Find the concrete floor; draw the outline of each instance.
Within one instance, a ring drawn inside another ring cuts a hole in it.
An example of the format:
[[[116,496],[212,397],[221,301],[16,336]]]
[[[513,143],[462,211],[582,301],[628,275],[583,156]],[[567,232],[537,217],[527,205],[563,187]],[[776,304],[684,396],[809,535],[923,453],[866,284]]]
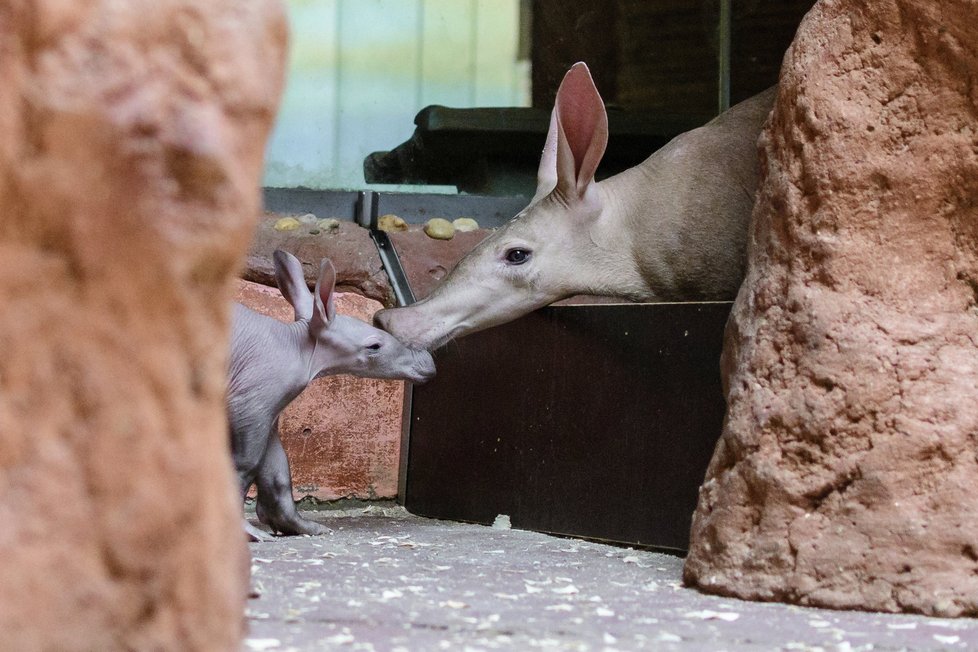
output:
[[[706,596],[681,586],[681,558],[528,532],[417,518],[394,506],[304,513],[332,528],[327,536],[282,538],[271,542],[251,544],[253,595],[247,609],[249,632],[242,650],[303,651],[307,650],[422,651],[534,650],[615,651],[635,650],[728,651],[795,650],[852,652],[859,650],[978,650],[978,621],[829,611]]]

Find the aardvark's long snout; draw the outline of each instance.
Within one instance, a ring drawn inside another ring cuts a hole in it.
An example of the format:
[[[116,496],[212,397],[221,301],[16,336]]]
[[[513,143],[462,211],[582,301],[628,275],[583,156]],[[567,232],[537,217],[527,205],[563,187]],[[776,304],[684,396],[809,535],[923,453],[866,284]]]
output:
[[[393,336],[406,346],[417,351],[425,350],[429,348],[419,335],[423,329],[421,322],[417,319],[413,310],[409,307],[399,308],[383,309],[375,313],[373,320],[374,326],[385,331]]]
[[[378,311],[374,316],[374,325],[392,335],[407,347],[417,351],[434,349],[441,343],[440,334],[442,330],[443,320],[437,319],[433,321],[429,310],[424,310],[418,307],[426,304],[419,303],[408,307],[385,309]]]
[[[391,334],[397,336],[390,330],[391,326],[391,322],[393,321],[392,314],[395,309],[382,309],[374,313],[373,320],[373,325],[377,328],[381,329]]]

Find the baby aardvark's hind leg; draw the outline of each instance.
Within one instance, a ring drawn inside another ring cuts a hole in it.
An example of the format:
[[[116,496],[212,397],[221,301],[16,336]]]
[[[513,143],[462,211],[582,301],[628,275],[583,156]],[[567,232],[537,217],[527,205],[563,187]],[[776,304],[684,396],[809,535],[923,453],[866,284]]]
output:
[[[252,435],[239,433],[232,429],[231,438],[234,464],[239,484],[240,497],[243,502],[246,498],[249,489],[254,483],[266,450],[268,437],[256,437]],[[269,541],[273,539],[272,535],[252,525],[247,518],[242,518],[243,528],[250,541]]]
[[[249,522],[247,518],[243,518],[243,528],[250,541],[256,542],[259,541],[268,541],[273,540],[274,536],[256,527]],[[247,494],[248,490],[253,483],[254,472],[247,473],[239,470],[238,474],[240,487],[240,494],[243,502]]]
[[[256,477],[257,491],[257,513],[260,520],[268,525],[275,531],[288,535],[297,535],[301,534],[318,535],[328,533],[329,528],[299,516],[293,498],[289,463],[278,433],[278,424],[277,419]]]

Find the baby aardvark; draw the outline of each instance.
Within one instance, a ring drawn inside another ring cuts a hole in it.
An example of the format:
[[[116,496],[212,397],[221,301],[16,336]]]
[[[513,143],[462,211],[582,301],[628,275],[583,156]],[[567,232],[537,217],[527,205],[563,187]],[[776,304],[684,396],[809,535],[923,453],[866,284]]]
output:
[[[252,484],[257,484],[257,513],[259,520],[282,534],[319,534],[327,531],[323,526],[299,516],[293,498],[289,464],[278,433],[279,414],[316,377],[335,374],[350,374],[363,377],[397,379],[422,383],[435,375],[434,361],[428,352],[408,349],[392,336],[352,317],[336,315],[333,298],[335,271],[328,259],[323,259],[314,294],[309,292],[299,260],[285,251],[274,251],[277,286],[294,309],[295,321],[287,324],[259,314],[239,304],[234,305],[228,384],[226,402],[233,460],[240,484],[242,500]],[[243,527],[253,540],[269,539],[269,535],[246,522]]]

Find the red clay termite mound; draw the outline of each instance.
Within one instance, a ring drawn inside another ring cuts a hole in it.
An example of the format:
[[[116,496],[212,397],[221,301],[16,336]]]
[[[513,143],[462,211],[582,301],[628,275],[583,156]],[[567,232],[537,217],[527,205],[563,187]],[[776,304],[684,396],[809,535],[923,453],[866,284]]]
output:
[[[259,183],[264,145],[277,105],[284,71],[285,20],[277,0],[58,2],[23,0],[0,4],[0,467],[0,650],[232,650],[240,646],[248,577],[247,552],[232,477],[223,404],[229,308],[233,284],[260,209]]]
[[[728,323],[722,368],[729,407],[725,427],[700,495],[685,572],[686,583],[714,593],[835,608],[918,612],[942,616],[978,615],[978,190],[978,5],[972,0],[917,2],[909,0],[822,0],[809,12],[784,60],[778,99],[761,141],[762,179],[750,234],[749,270]]]

